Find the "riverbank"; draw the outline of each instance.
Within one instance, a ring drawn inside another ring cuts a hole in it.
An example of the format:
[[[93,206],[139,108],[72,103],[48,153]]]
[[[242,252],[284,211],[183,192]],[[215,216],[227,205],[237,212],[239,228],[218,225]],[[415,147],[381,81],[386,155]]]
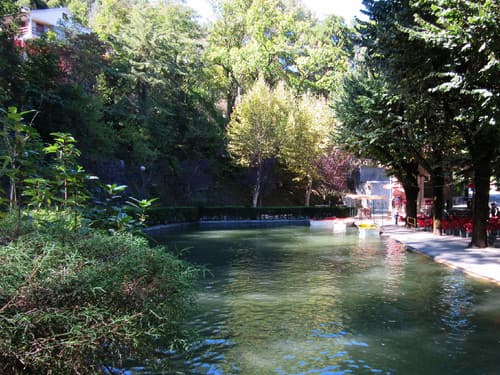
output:
[[[429,257],[437,262],[459,270],[474,277],[480,278],[500,285],[500,245],[498,240],[496,246],[481,249],[471,248],[467,248],[471,239],[454,236],[436,236],[430,232],[422,231],[414,231],[403,226],[391,225],[383,225],[381,233],[382,236],[387,236],[404,245],[408,250],[422,254]]]

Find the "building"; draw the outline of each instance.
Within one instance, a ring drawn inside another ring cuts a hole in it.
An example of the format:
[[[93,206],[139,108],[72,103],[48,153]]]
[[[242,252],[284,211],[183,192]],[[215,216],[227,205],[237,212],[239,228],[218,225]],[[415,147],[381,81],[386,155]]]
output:
[[[63,7],[57,8],[42,9],[32,10],[26,7],[22,7],[20,17],[22,26],[19,29],[19,33],[16,39],[21,46],[24,45],[24,41],[35,38],[37,38],[50,31],[55,33],[59,39],[64,39],[65,35],[64,31],[69,28],[70,29],[75,30],[79,33],[87,33],[90,31],[72,20],[71,13],[68,8]]]

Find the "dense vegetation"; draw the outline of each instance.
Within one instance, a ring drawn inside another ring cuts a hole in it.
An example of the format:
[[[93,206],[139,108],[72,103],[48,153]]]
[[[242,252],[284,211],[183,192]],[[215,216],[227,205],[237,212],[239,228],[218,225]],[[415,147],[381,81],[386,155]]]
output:
[[[123,360],[132,356],[138,358],[159,345],[156,341],[160,339],[164,347],[182,347],[187,334],[180,329],[193,305],[193,283],[199,273],[196,269],[180,260],[161,247],[151,248],[144,239],[125,232],[112,236],[98,232],[81,233],[67,229],[62,221],[48,225],[45,212],[33,221],[23,220],[21,233],[15,220],[3,219],[0,223],[0,373],[5,374],[79,374],[100,373],[104,366],[119,367]]]
[[[93,181],[78,163],[79,151],[72,136],[66,133],[53,133],[54,142],[43,147],[35,129],[24,123],[22,114],[11,108],[2,118],[4,143],[6,151],[4,169],[9,182],[9,211],[0,216],[0,373],[5,374],[40,373],[49,374],[98,373],[105,365],[118,366],[129,356],[137,357],[157,346],[159,338],[166,347],[182,346],[186,336],[182,326],[193,306],[193,289],[199,270],[182,261],[162,247],[153,247],[140,235],[147,217],[147,210],[154,200],[127,198],[122,196],[127,186],[101,185],[101,200],[88,194],[88,183]]]
[[[307,11],[293,2],[240,0],[219,2],[220,19],[208,26],[198,24],[194,12],[177,2],[154,2],[130,0],[110,1],[47,1],[48,6],[67,6],[95,33],[77,35],[69,29],[64,41],[51,36],[28,41],[21,50],[13,41],[16,32],[16,23],[4,28],[0,36],[2,57],[0,64],[0,108],[15,106],[21,111],[36,110],[26,118],[38,129],[42,142],[50,141],[52,132],[70,132],[85,156],[81,164],[105,181],[128,184],[130,190],[141,196],[158,196],[164,204],[240,204],[257,203],[254,192],[260,190],[257,204],[309,204],[311,193],[321,190],[323,195],[314,194],[317,203],[323,203],[326,191],[330,199],[347,188],[346,184],[336,184],[335,191],[316,166],[313,174],[303,172],[312,163],[320,165],[320,157],[316,151],[304,165],[297,152],[292,153],[289,146],[285,152],[266,153],[258,168],[252,162],[247,170],[243,155],[228,153],[226,129],[231,120],[235,104],[259,82],[271,89],[280,81],[287,92],[281,103],[284,112],[281,136],[289,134],[296,150],[335,146],[323,133],[332,131],[335,123],[329,119],[320,136],[314,130],[302,131],[314,118],[293,111],[302,96],[307,94],[309,102],[326,103],[331,94],[339,90],[343,74],[347,71],[352,48],[351,31],[341,19],[332,16],[320,22]],[[257,170],[261,178],[257,186],[252,182]],[[34,8],[43,6],[42,1],[26,4]],[[345,157],[341,153],[332,152],[340,161]]]
[[[222,0],[215,2],[218,18],[205,26],[181,2],[134,0],[3,0],[0,4],[0,203],[7,214],[0,225],[0,371],[7,373],[64,373],[98,371],[98,363],[112,363],[128,352],[145,346],[138,344],[161,336],[173,342],[180,337],[178,320],[191,302],[190,287],[195,270],[170,255],[125,232],[141,231],[154,195],[165,205],[194,205],[197,209],[208,204],[254,205],[245,215],[255,215],[260,205],[331,203],[348,190],[348,178],[357,157],[368,158],[387,167],[405,186],[408,215],[416,215],[417,179],[421,166],[432,175],[435,227],[439,232],[444,186],[471,178],[476,191],[473,206],[473,246],[486,247],[486,219],[490,177],[500,175],[499,76],[500,8],[495,0],[364,0],[368,19],[351,28],[334,15],[319,21],[295,0]],[[50,31],[40,38],[20,42],[16,38],[23,23],[20,4],[36,8],[68,6],[78,21],[93,31],[79,34],[69,27],[63,40]],[[123,200],[133,192],[139,199]]]
[[[500,104],[499,83],[500,65],[499,61],[500,9],[497,1],[436,0],[416,1],[386,0],[382,1],[365,0],[369,20],[359,24],[359,54],[355,69],[346,77],[344,94],[337,100],[337,111],[343,124],[339,134],[352,150],[366,157],[373,157],[389,167],[403,184],[408,202],[407,213],[413,217],[416,213],[415,199],[418,193],[417,177],[422,166],[431,174],[433,188],[435,232],[439,232],[443,209],[443,189],[453,183],[452,177],[471,179],[476,193],[472,202],[473,224],[472,246],[485,247],[489,189],[492,175],[499,175],[500,136],[499,115]]]

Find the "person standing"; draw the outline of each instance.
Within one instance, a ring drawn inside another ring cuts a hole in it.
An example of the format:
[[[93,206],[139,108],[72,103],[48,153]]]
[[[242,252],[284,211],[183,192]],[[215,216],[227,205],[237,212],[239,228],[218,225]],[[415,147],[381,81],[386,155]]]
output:
[[[497,207],[495,202],[492,202],[491,204],[490,213],[490,217],[495,217],[499,216],[499,211],[498,207]]]
[[[395,212],[394,216],[395,224],[396,225],[398,225],[399,214],[399,210],[398,208]]]

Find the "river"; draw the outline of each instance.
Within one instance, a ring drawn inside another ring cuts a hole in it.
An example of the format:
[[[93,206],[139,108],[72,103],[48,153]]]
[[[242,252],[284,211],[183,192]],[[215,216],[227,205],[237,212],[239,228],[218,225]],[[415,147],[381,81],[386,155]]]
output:
[[[279,374],[467,374],[500,375],[500,287],[472,279],[458,272],[437,264],[420,255],[407,252],[396,242],[377,236],[359,237],[355,229],[343,234],[312,230],[307,227],[283,227],[262,229],[192,230],[163,236],[160,240],[171,249],[182,250],[189,261],[205,266],[210,273],[201,282],[198,301],[200,310],[188,326],[199,336],[190,353],[184,355],[160,349],[151,357],[151,363],[161,364],[163,372],[154,370],[145,363],[129,363],[127,374],[157,373],[180,374]]]

